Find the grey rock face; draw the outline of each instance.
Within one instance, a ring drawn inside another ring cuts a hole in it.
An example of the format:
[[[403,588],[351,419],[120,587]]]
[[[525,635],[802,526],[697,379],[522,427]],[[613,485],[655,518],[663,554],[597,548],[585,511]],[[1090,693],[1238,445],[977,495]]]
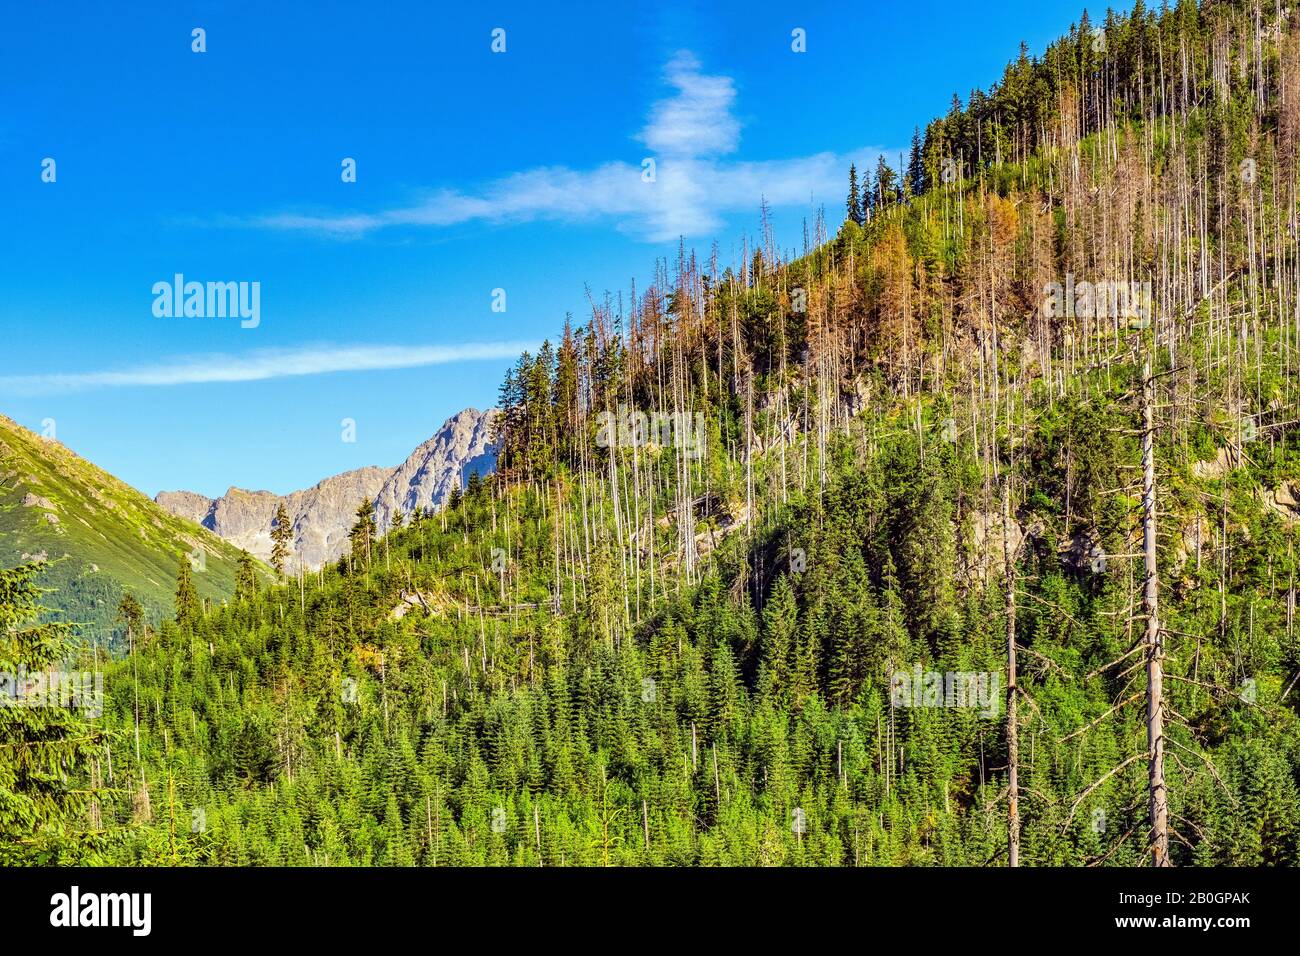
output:
[[[213,499],[194,493],[186,491],[163,491],[156,496],[155,502],[171,513],[203,525],[209,509],[213,506]]]
[[[415,512],[435,510],[456,485],[463,488],[472,473],[485,475],[491,472],[496,463],[496,447],[492,442],[492,427],[497,414],[496,409],[483,412],[469,408],[448,419],[435,435],[416,449],[406,461],[393,470],[376,497],[376,519],[382,531],[402,523]]]
[[[293,553],[287,568],[292,573],[300,567],[315,569],[348,553],[348,532],[354,522],[356,509],[364,498],[376,503],[376,521],[382,532],[404,521],[416,510],[436,510],[458,481],[463,485],[472,473],[488,474],[495,465],[496,449],[490,438],[496,410],[467,409],[448,419],[432,438],[417,448],[406,461],[394,468],[366,467],[327,478],[313,487],[282,496],[293,525]],[[281,497],[267,491],[249,491],[232,487],[216,500],[187,491],[162,492],[154,500],[173,514],[198,522],[222,538],[266,561],[272,552],[271,527]]]

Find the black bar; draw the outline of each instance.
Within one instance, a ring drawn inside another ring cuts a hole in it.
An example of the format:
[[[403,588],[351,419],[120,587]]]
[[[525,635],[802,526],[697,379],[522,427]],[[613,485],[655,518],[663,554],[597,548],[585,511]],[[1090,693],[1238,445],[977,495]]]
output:
[[[1294,870],[1232,869],[808,869],[86,869],[15,869],[0,871],[0,920],[7,943],[40,938],[93,943],[110,937],[128,945],[154,939],[180,943],[258,941],[390,944],[395,938],[442,940],[447,946],[468,932],[494,944],[507,939],[544,944],[562,939],[678,946],[700,936],[770,946],[782,935],[795,931],[812,946],[840,937],[870,947],[875,940],[909,938],[945,945],[995,941],[1010,931],[1041,942],[1192,933],[1227,942],[1256,931],[1277,934],[1293,923],[1300,878]],[[130,927],[52,927],[54,894],[69,894],[75,884],[83,902],[88,893],[150,893],[149,935],[137,938]],[[1244,919],[1249,925],[1163,925],[1163,920]],[[1117,919],[1155,918],[1155,926],[1119,926]]]

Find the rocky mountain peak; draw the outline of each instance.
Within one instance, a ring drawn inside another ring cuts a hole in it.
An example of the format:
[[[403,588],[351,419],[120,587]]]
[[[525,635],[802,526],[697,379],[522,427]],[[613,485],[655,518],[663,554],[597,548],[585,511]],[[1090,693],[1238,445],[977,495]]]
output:
[[[268,491],[253,491],[232,487],[216,500],[189,491],[167,491],[157,494],[155,502],[170,512],[203,525],[222,538],[266,561],[272,551],[271,526],[281,499],[293,522],[295,559],[290,562],[291,572],[301,566],[312,570],[347,553],[349,533],[358,503],[367,498],[375,502],[377,526],[383,531],[405,521],[413,512],[436,510],[457,483],[463,486],[471,474],[489,474],[495,466],[496,450],[492,435],[497,411],[468,408],[449,418],[430,439],[418,446],[404,462],[392,468],[370,466],[327,477],[313,487],[281,496]]]

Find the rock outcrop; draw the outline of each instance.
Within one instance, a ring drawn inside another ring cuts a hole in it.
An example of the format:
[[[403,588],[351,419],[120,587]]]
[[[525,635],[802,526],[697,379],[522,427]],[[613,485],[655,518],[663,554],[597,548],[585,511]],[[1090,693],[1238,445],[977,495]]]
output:
[[[213,499],[189,491],[165,491],[158,494],[155,498],[155,502],[171,513],[199,524],[203,524],[209,510],[213,504]]]

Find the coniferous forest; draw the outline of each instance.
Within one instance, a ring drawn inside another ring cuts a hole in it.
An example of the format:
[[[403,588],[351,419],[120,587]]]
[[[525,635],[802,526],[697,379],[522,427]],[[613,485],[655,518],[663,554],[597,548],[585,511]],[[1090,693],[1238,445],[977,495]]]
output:
[[[1088,19],[1042,51],[1020,49],[995,87],[954,98],[948,114],[919,124],[909,157],[845,173],[845,204],[808,220],[800,250],[779,249],[759,195],[757,231],[735,262],[684,244],[646,286],[600,296],[534,354],[522,354],[500,388],[497,470],[381,534],[370,502],[359,502],[348,555],[316,572],[286,571],[284,538],[274,568],[245,557],[227,601],[200,599],[185,554],[176,555],[175,613],[160,619],[123,600],[118,644],[89,646],[45,604],[39,564],[0,572],[0,672],[68,664],[104,674],[104,714],[0,708],[0,863],[264,866],[1294,866],[1300,863],[1300,634],[1295,621],[1300,528],[1300,13],[1269,0],[1186,1]]]

